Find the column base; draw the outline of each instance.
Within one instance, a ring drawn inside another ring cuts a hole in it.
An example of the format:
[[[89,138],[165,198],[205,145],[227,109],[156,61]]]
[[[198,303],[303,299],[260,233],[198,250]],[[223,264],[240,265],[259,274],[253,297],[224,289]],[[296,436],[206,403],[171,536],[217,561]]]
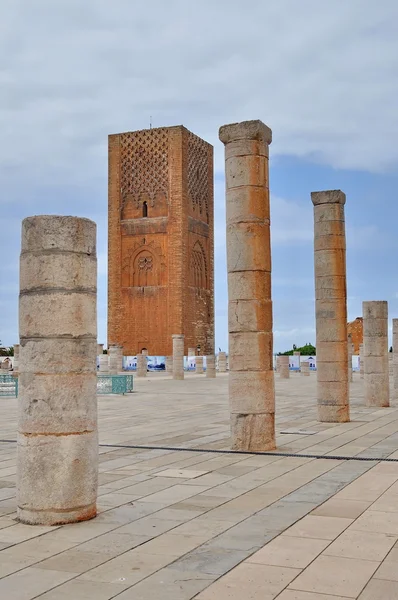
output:
[[[335,423],[339,423],[350,422],[349,405],[326,405],[318,404],[318,422]]]
[[[97,513],[96,503],[83,507],[79,507],[70,510],[66,509],[50,510],[37,510],[26,509],[18,507],[17,510],[17,520],[22,523],[30,525],[38,525],[51,526],[75,523],[92,519],[96,517]]]
[[[275,439],[274,413],[261,413],[259,414],[231,414],[231,420],[232,442],[232,449],[236,450],[254,452],[262,452],[275,450],[276,446]]]

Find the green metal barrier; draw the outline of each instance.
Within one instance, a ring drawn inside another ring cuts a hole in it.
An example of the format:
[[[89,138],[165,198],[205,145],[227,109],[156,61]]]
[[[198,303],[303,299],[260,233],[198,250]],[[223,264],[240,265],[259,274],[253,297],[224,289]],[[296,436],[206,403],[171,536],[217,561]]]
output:
[[[133,392],[133,375],[97,375],[97,395],[106,394],[124,394]]]
[[[0,374],[0,397],[18,397],[18,378],[11,375]]]

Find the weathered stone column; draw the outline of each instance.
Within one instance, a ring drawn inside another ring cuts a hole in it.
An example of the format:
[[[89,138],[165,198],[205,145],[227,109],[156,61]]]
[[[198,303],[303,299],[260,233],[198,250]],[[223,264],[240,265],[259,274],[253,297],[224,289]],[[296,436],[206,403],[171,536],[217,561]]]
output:
[[[97,342],[97,355],[98,357],[102,355],[103,353],[103,348],[104,344],[98,344]]]
[[[147,360],[146,355],[142,354],[138,354],[137,357],[137,368],[136,373],[137,377],[146,377],[147,375]]]
[[[310,364],[308,361],[304,361],[302,362],[301,363],[301,375],[304,376],[310,376]]]
[[[227,370],[227,362],[226,353],[224,352],[219,352],[218,359],[218,369],[220,373],[222,372],[226,372]]]
[[[277,359],[279,359],[279,372],[280,378],[288,379],[290,377],[289,362],[289,356],[278,356]]]
[[[393,377],[393,352],[389,352],[388,354],[389,368],[389,376],[392,377]]]
[[[14,348],[13,367],[13,372],[14,374],[18,374],[19,370],[19,348],[20,348],[19,344],[15,344],[13,348]]]
[[[392,319],[393,335],[393,395],[394,399],[398,399],[398,319]]]
[[[363,379],[364,377],[364,365],[363,348],[363,344],[361,344],[359,348],[359,352],[360,352],[359,356],[360,366],[360,378]]]
[[[172,372],[173,370],[173,357],[171,356],[166,356],[165,359],[165,368],[166,372]]]
[[[347,348],[348,356],[348,381],[350,384],[353,380],[352,358],[353,357],[354,347],[352,341],[352,337],[350,333],[348,336]]]
[[[387,301],[368,301],[363,303],[364,359],[364,373],[365,395],[366,405],[370,407],[376,406],[381,407],[389,407],[389,378],[388,355],[388,305]]]
[[[96,312],[96,286],[97,282],[96,251],[96,225],[88,219],[56,216],[37,216],[24,219],[22,226],[22,248],[20,262],[20,298],[19,302],[20,356],[17,476],[17,514],[20,521],[29,524],[53,525],[88,520],[96,515],[98,459],[96,376],[97,325]]]
[[[206,377],[209,378],[214,378],[216,377],[216,373],[215,356],[213,355],[207,355],[206,358]]]
[[[274,389],[271,278],[270,218],[268,169],[269,145],[272,139],[272,131],[262,121],[248,121],[220,127],[219,138],[225,145],[228,285],[229,309],[229,390],[232,437],[232,448],[240,450],[263,451],[275,449],[275,393]]]
[[[293,356],[298,356],[299,369],[299,373],[301,370],[301,358],[300,360],[301,353],[297,351],[294,351],[293,354]]]
[[[114,344],[109,346],[108,350],[109,364],[109,370],[110,374],[117,374],[122,371],[122,347]]]
[[[192,348],[188,348],[188,357],[191,357],[196,355],[196,349],[191,347]]]
[[[311,197],[314,207],[314,228],[316,315],[317,384],[318,418],[321,422],[349,422],[349,389],[347,373],[348,353],[346,274],[346,248],[344,207],[346,200],[345,194],[339,190],[312,192]]]
[[[195,363],[195,370],[197,374],[203,374],[203,356],[196,356]]]
[[[178,380],[184,380],[184,335],[172,335],[173,343],[173,379]]]
[[[106,374],[104,373],[109,373],[109,363],[108,354],[103,354],[99,356],[99,373]]]

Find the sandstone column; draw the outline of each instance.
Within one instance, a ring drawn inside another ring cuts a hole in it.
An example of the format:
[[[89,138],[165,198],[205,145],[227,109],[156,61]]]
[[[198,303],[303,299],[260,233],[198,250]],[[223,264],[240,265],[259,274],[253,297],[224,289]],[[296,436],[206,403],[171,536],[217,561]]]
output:
[[[17,479],[17,513],[20,521],[30,524],[54,525],[86,520],[96,516],[98,461],[96,374],[97,331],[96,326],[96,225],[88,219],[56,216],[36,216],[24,219],[22,226],[22,248],[20,262],[20,298],[19,302],[20,354]]]
[[[363,349],[363,345],[362,343],[359,347],[359,351],[360,371],[360,378],[363,379],[364,377],[364,366]]]
[[[166,372],[172,372],[173,370],[173,357],[171,356],[166,356],[165,359],[165,368]]]
[[[314,207],[314,231],[316,311],[317,386],[318,417],[321,422],[349,422],[349,390],[347,372],[348,357],[347,336],[346,254],[345,225],[344,207],[346,200],[345,194],[339,190],[312,192],[311,197]]]
[[[310,376],[310,364],[308,361],[304,361],[302,362],[301,363],[301,375],[304,376]]]
[[[366,405],[370,407],[376,406],[383,407],[389,407],[389,377],[388,354],[388,305],[387,301],[369,301],[363,303],[364,359],[364,371],[365,397]]]
[[[275,449],[275,404],[273,356],[271,277],[270,215],[268,176],[268,155],[273,133],[262,121],[248,121],[220,127],[219,138],[225,145],[227,240],[227,255],[229,312],[229,390],[232,437],[232,447],[238,450],[263,451]]]
[[[188,348],[188,357],[191,357],[196,355],[196,349],[191,347],[192,348]]]
[[[97,355],[98,357],[102,355],[103,353],[103,348],[104,344],[98,344],[97,342]]]
[[[110,374],[114,374],[115,375],[122,371],[122,347],[115,345],[110,345],[108,349],[109,365],[109,370]]]
[[[392,319],[393,333],[393,395],[396,400],[398,397],[398,319]]]
[[[287,379],[290,377],[289,362],[289,356],[278,356],[279,362],[279,372],[280,378]]]
[[[195,370],[197,374],[203,374],[203,356],[196,356],[195,366]]]
[[[213,355],[210,355],[206,356],[206,377],[209,378],[215,378],[216,376],[215,356]]]
[[[173,343],[173,379],[178,380],[184,380],[184,335],[172,335]]]
[[[348,381],[350,384],[353,380],[353,377],[352,360],[354,349],[352,341],[352,337],[350,333],[348,336],[347,348],[348,356]]]
[[[20,348],[19,344],[15,344],[14,347],[13,367],[13,372],[15,375],[18,374],[19,370],[19,348]]]
[[[147,360],[146,355],[142,354],[138,354],[137,357],[137,368],[136,373],[137,377],[146,377],[147,375]]]
[[[227,370],[227,362],[226,353],[224,352],[219,352],[218,359],[218,368],[219,372],[226,372]]]
[[[293,354],[293,356],[298,356],[298,361],[299,369],[299,373],[301,370],[301,357],[300,359],[301,353],[297,351],[294,351]]]
[[[388,354],[389,368],[389,376],[392,377],[393,377],[393,352],[389,352]]]
[[[109,361],[108,356],[107,354],[103,354],[99,356],[99,373],[100,373],[104,374],[109,373]]]

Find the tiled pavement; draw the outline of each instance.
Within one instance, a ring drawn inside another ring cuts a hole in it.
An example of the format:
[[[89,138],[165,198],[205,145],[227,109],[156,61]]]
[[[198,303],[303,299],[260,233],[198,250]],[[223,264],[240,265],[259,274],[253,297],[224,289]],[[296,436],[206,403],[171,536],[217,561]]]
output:
[[[278,452],[312,457],[215,453],[209,451],[228,449],[227,375],[221,375],[215,380],[193,375],[178,383],[160,375],[137,381],[137,393],[124,397],[99,397],[100,461],[99,517],[89,522],[61,527],[33,527],[15,523],[15,465],[16,399],[0,400],[0,440],[8,440],[0,443],[0,597],[9,600],[72,600],[130,600],[234,600],[243,597],[247,600],[334,600],[344,598],[367,600],[398,598],[398,504],[398,462],[345,460],[341,457],[398,458],[398,403],[387,409],[368,409],[363,406],[362,383],[358,376],[352,386],[352,423],[338,425],[317,423],[315,408],[316,378],[293,375],[289,381],[276,379]],[[119,448],[111,445],[166,447],[170,449]]]

